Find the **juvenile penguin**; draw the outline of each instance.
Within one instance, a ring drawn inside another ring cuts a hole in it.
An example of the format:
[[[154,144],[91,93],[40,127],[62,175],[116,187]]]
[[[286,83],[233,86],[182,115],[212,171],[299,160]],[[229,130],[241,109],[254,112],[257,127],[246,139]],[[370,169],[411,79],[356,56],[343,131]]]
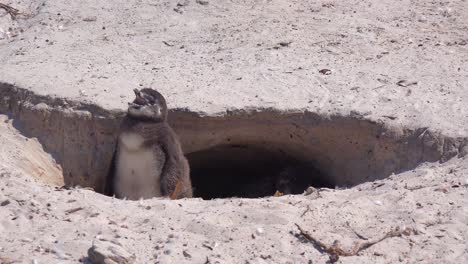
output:
[[[153,197],[168,196],[175,198],[192,197],[192,189],[189,171],[189,164],[182,151],[179,139],[167,122],[167,107],[165,99],[158,91],[148,88],[140,90],[134,89],[136,97],[134,101],[129,104],[127,115],[122,122],[114,155],[108,177],[106,194],[114,195],[118,198],[126,198],[132,200],[145,199]]]

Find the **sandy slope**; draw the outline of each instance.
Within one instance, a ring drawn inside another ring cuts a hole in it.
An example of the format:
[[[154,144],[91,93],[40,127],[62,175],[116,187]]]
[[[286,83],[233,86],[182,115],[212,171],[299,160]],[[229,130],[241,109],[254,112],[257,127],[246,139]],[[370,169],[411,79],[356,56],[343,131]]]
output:
[[[280,109],[299,109],[326,114],[340,114],[359,113],[370,119],[380,119],[399,125],[443,129],[445,133],[467,136],[468,132],[467,124],[468,76],[468,5],[465,0],[445,1],[426,1],[394,0],[372,1],[351,0],[287,1],[280,0],[210,1],[206,6],[191,0],[178,1],[128,0],[111,1],[20,0],[10,2],[21,11],[30,14],[30,18],[13,20],[0,9],[0,31],[6,32],[0,38],[0,82],[12,83],[40,94],[52,95],[93,102],[108,108],[124,108],[133,95],[131,90],[139,85],[157,88],[168,98],[170,108],[185,107],[193,111],[214,114],[231,109],[250,107],[270,107]],[[319,72],[323,69],[331,69],[330,76]],[[408,81],[403,86],[396,84],[403,80]]]
[[[325,263],[329,257],[296,235],[298,231],[294,224],[299,224],[316,238],[330,246],[337,239],[344,248],[350,249],[354,242],[363,242],[360,236],[371,240],[381,238],[383,234],[396,227],[413,229],[416,233],[408,236],[389,238],[362,252],[357,256],[341,257],[339,263],[463,263],[468,260],[468,157],[453,159],[445,164],[425,164],[412,171],[392,176],[385,180],[360,185],[351,189],[341,190],[323,189],[318,194],[249,199],[221,199],[206,201],[195,199],[173,201],[162,199],[153,199],[141,201],[126,201],[103,196],[92,191],[80,188],[67,190],[44,184],[16,166],[21,158],[22,162],[28,162],[31,156],[19,155],[5,155],[15,149],[7,146],[24,146],[25,138],[19,135],[9,123],[0,122],[0,135],[11,134],[8,145],[2,145],[0,171],[0,263],[75,263],[87,255],[87,251],[94,241],[105,239],[121,245],[128,253],[136,255],[136,263]],[[25,146],[26,153],[35,149]]]
[[[56,164],[52,157],[44,151],[41,145],[36,138],[27,138],[18,133],[15,127],[13,125],[15,120],[7,118],[9,116],[0,115],[0,146],[2,147],[2,151],[0,151],[0,159],[3,166],[7,166],[11,168],[16,168],[16,171],[21,172],[41,181],[50,184],[58,186],[63,185],[63,178],[60,166]]]

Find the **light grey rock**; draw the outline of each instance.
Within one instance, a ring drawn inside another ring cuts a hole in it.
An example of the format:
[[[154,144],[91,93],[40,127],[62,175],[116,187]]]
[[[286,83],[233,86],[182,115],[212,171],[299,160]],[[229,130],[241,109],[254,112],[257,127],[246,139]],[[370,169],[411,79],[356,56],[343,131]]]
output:
[[[120,246],[111,242],[107,241],[99,240],[93,241],[93,245],[88,251],[88,257],[90,261],[94,264],[131,264],[136,263],[136,256],[130,253]]]

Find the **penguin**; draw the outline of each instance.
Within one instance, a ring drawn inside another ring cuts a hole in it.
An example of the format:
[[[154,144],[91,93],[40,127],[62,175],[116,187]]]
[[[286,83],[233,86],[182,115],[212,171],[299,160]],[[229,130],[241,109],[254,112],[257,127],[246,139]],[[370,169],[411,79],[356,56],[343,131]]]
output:
[[[178,137],[167,122],[168,109],[165,98],[156,90],[149,88],[139,90],[134,88],[135,100],[129,104],[127,113],[122,121],[115,150],[107,178],[105,194],[131,200],[146,199],[154,197],[171,197],[172,199],[189,198],[193,197],[189,164],[183,153]]]

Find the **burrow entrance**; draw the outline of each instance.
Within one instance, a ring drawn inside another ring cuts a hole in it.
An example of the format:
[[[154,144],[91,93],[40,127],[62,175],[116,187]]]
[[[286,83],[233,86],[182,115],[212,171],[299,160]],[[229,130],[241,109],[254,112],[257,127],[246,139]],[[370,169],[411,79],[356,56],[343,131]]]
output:
[[[468,138],[457,138],[449,137],[426,128],[396,128],[383,122],[377,122],[352,116],[325,116],[308,112],[282,112],[269,109],[228,112],[220,116],[205,116],[184,110],[174,110],[169,113],[170,124],[179,136],[185,153],[190,162],[195,195],[206,199],[229,197],[259,197],[272,195],[277,190],[289,193],[300,193],[310,185],[318,187],[350,187],[365,182],[384,178],[392,174],[412,169],[424,162],[445,161],[459,154],[468,143]],[[47,152],[51,154],[63,169],[63,182],[69,186],[77,185],[94,188],[97,192],[103,192],[107,183],[106,178],[114,149],[118,129],[123,112],[108,111],[95,105],[36,95],[27,90],[0,82],[0,113],[6,113],[12,118],[23,135],[37,138]]]
[[[279,150],[270,150],[254,145],[223,145],[204,150],[187,155],[191,169],[191,177],[195,196],[205,199],[235,197],[255,198],[275,195],[276,191],[286,194],[301,194],[308,186],[321,187],[335,187],[330,179],[311,162],[298,160]]]

